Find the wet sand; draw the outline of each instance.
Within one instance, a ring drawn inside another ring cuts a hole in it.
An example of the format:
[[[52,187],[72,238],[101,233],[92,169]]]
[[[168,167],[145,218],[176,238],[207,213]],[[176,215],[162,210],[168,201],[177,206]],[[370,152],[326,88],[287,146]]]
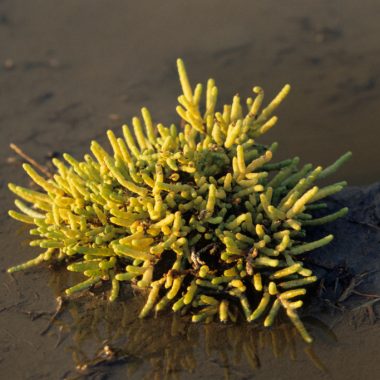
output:
[[[66,151],[78,157],[87,152],[90,140],[95,138],[104,143],[106,128],[117,129],[124,122],[129,122],[142,106],[148,106],[156,120],[166,122],[178,120],[174,109],[179,90],[174,59],[182,56],[194,83],[213,76],[220,88],[220,103],[229,101],[236,92],[247,97],[253,85],[262,85],[270,98],[285,83],[292,83],[292,92],[279,111],[280,122],[268,135],[268,140],[281,143],[277,158],[299,155],[304,162],[327,165],[347,150],[353,150],[354,159],[335,176],[336,180],[347,179],[352,185],[367,185],[380,179],[378,144],[380,135],[380,44],[379,1],[277,1],[167,1],[161,4],[153,1],[129,2],[119,0],[105,1],[0,0],[0,206],[1,287],[0,294],[0,368],[5,379],[56,379],[76,376],[73,353],[77,348],[75,319],[69,306],[61,316],[62,324],[57,323],[45,334],[41,335],[54,309],[58,286],[46,286],[55,277],[43,268],[22,273],[12,278],[5,273],[5,268],[32,257],[34,250],[27,245],[28,231],[7,217],[6,210],[12,207],[12,196],[5,187],[8,182],[26,183],[26,177],[20,168],[20,162],[10,162],[9,142],[15,143],[43,164],[50,155]],[[188,340],[196,358],[196,368],[179,372],[182,378],[222,378],[227,370],[231,379],[250,379],[253,372],[258,379],[318,378],[347,379],[375,378],[380,368],[375,349],[380,336],[378,324],[372,325],[366,313],[355,329],[350,316],[334,328],[338,342],[321,331],[314,349],[330,373],[324,375],[304,354],[302,342],[296,341],[299,352],[296,360],[290,360],[287,346],[279,360],[274,357],[271,336],[259,355],[261,370],[253,370],[244,356],[240,363],[226,365],[222,347],[232,356],[234,342],[225,342],[208,357],[204,350],[205,327],[191,327]],[[163,368],[165,345],[176,346],[185,339],[169,336],[152,354],[143,344],[126,363],[106,369],[107,374],[89,373],[88,378],[123,378],[132,361],[137,369],[128,379],[153,378],[151,368]],[[137,327],[154,335],[170,322],[149,320],[135,323],[132,319],[126,333],[134,336]],[[89,331],[86,344],[92,347],[92,354],[105,344]],[[322,314],[319,318],[334,326],[338,317]],[[373,231],[367,226],[361,233],[370,235]],[[215,326],[211,333],[216,334],[221,327]],[[190,361],[184,367],[192,368]]]

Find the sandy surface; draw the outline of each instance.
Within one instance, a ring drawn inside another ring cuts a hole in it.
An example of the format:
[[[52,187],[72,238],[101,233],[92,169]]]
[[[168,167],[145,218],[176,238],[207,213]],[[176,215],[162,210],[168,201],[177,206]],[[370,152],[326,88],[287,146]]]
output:
[[[0,163],[8,155],[7,146],[10,141],[20,144],[39,159],[49,150],[59,151],[66,150],[78,154],[85,152],[90,138],[103,137],[106,127],[117,127],[121,121],[110,122],[109,114],[119,114],[122,121],[128,121],[146,104],[158,120],[173,121],[175,100],[179,92],[175,69],[175,59],[180,56],[185,59],[194,82],[213,76],[220,85],[222,101],[230,100],[235,93],[248,94],[253,85],[262,85],[271,96],[285,83],[292,83],[293,92],[281,109],[279,126],[267,136],[282,143],[279,154],[287,156],[291,153],[314,163],[327,164],[349,148],[355,155],[355,160],[340,175],[355,184],[371,183],[379,179],[380,168],[372,164],[378,153],[380,114],[378,105],[380,72],[380,25],[377,21],[380,14],[380,4],[377,0],[353,1],[241,1],[166,1],[159,5],[153,1],[113,1],[75,0],[56,1],[1,0],[0,5],[0,62],[14,61],[14,69],[0,71],[0,124],[1,136]]]
[[[306,162],[325,165],[347,150],[353,150],[354,160],[336,175],[336,179],[348,179],[351,184],[365,185],[379,180],[380,90],[380,4],[377,0],[275,1],[240,0],[228,1],[206,0],[180,1],[64,0],[0,0],[0,265],[1,269],[0,314],[0,368],[3,377],[15,379],[55,379],[72,376],[74,344],[75,324],[40,335],[50,316],[39,311],[54,311],[56,292],[46,285],[53,275],[42,268],[18,275],[15,280],[4,274],[4,268],[31,257],[32,250],[27,244],[27,231],[8,219],[5,211],[12,207],[12,196],[5,187],[8,182],[25,183],[26,179],[18,164],[9,164],[9,142],[16,143],[37,160],[44,163],[50,154],[65,151],[79,157],[87,151],[91,139],[105,140],[105,130],[129,121],[144,105],[150,108],[155,120],[166,122],[177,120],[174,109],[179,90],[175,68],[175,58],[183,57],[194,82],[213,76],[219,84],[222,102],[230,101],[234,94],[248,95],[253,85],[262,85],[270,97],[285,83],[292,83],[292,93],[279,112],[280,122],[267,138],[281,142],[278,158],[298,155]],[[340,343],[321,343],[316,348],[330,367],[330,375],[324,375],[302,354],[295,362],[283,359],[275,360],[272,354],[261,354],[262,369],[256,378],[338,378],[352,379],[375,378],[372,373],[380,369],[374,348],[380,337],[379,326],[361,325],[357,331],[349,324],[336,328]],[[205,358],[202,350],[198,350],[197,378],[222,378],[226,360]],[[163,364],[159,353],[165,350],[161,345],[148,363],[143,349],[139,368],[130,378],[153,377],[149,366]],[[248,379],[252,376],[246,360],[229,374],[232,379]],[[112,372],[111,379],[125,378],[123,365],[119,371]],[[204,336],[200,329],[191,335],[196,348],[196,336]],[[194,378],[194,374],[184,371],[181,378]],[[174,339],[167,342],[175,346],[178,342]],[[107,378],[100,374],[88,378]],[[94,346],[100,347],[102,342],[95,341]],[[65,338],[61,343],[60,330]],[[359,349],[368,346],[368,352]]]

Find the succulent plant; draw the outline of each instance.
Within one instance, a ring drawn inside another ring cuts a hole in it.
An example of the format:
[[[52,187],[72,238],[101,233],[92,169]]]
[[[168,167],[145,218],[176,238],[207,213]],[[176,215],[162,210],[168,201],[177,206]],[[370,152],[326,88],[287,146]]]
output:
[[[44,252],[30,261],[10,268],[7,272],[14,272],[51,260],[61,260],[67,264],[67,271],[82,272],[86,280],[66,290],[67,296],[107,281],[111,284],[109,300],[113,301],[118,297],[120,282],[127,282],[147,291],[148,295],[140,317],[169,308],[183,314],[191,314],[193,322],[218,320],[222,322],[237,321],[239,309],[249,323],[262,318],[265,326],[271,326],[280,309],[284,310],[306,341],[312,340],[297,314],[306,291],[305,287],[318,279],[305,264],[301,255],[332,241],[332,234],[313,242],[307,241],[305,227],[318,225],[332,221],[346,214],[347,208],[326,216],[315,218],[313,212],[327,207],[322,199],[341,190],[347,184],[343,182],[321,188],[315,187],[315,181],[330,175],[352,155],[348,152],[326,169],[307,164],[299,168],[299,157],[272,163],[277,143],[267,146],[256,141],[279,120],[272,114],[289,92],[290,86],[286,85],[266,107],[262,108],[264,93],[260,87],[253,87],[254,99],[249,97],[243,105],[238,95],[218,113],[216,106],[218,91],[213,79],[208,80],[205,93],[205,104],[201,105],[203,88],[201,84],[191,87],[182,60],[178,59],[178,71],[183,93],[178,99],[177,112],[181,119],[181,127],[154,123],[147,108],[141,109],[143,122],[137,116],[132,119],[133,128],[122,125],[123,137],[116,137],[113,131],[107,131],[111,154],[94,140],[91,144],[91,152],[80,161],[65,153],[62,161],[55,158],[51,161],[58,170],[49,177],[41,175],[29,164],[24,164],[24,169],[41,190],[37,191],[10,184],[9,189],[29,204],[16,200],[17,211],[10,211],[9,216],[33,226],[29,233],[38,238],[29,245],[43,248]]]

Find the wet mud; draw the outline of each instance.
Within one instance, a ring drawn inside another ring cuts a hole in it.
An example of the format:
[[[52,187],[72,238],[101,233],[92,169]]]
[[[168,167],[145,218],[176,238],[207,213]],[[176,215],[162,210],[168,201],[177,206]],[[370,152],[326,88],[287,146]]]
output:
[[[306,1],[168,1],[158,4],[152,0],[139,2],[84,0],[50,1],[0,0],[0,249],[0,378],[23,379],[282,379],[376,379],[380,369],[378,357],[380,297],[380,184],[378,143],[380,135],[380,47],[379,1]],[[293,91],[279,112],[280,123],[267,137],[280,142],[277,159],[299,155],[304,162],[327,165],[347,150],[353,150],[354,158],[333,179],[347,179],[352,186],[330,201],[331,208],[347,205],[352,209],[345,219],[319,229],[315,235],[335,234],[334,242],[310,255],[308,261],[321,279],[303,316],[305,323],[315,338],[313,346],[304,344],[285,319],[269,331],[245,324],[221,326],[217,324],[193,325],[171,314],[144,320],[135,319],[143,299],[126,290],[123,299],[111,305],[102,298],[100,288],[82,298],[67,300],[61,298],[63,289],[74,280],[58,268],[37,268],[11,276],[5,273],[6,268],[34,256],[35,249],[28,246],[28,230],[6,216],[6,212],[12,205],[12,196],[6,188],[7,182],[26,183],[19,160],[8,147],[12,141],[43,165],[64,151],[78,157],[87,152],[90,140],[106,141],[105,130],[129,121],[144,105],[151,109],[154,119],[165,122],[177,120],[174,107],[179,90],[174,59],[183,57],[194,82],[213,76],[221,89],[220,102],[229,101],[235,93],[247,96],[253,85],[262,85],[270,97],[285,83],[292,83]]]

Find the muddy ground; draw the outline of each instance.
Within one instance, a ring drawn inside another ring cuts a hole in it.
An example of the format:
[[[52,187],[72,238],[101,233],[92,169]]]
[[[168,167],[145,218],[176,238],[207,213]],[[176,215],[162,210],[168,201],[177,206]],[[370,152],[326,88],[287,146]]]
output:
[[[353,186],[332,203],[350,204],[352,211],[346,220],[324,228],[337,235],[335,241],[312,257],[327,289],[317,294],[321,302],[309,306],[307,324],[317,339],[312,351],[294,336],[291,328],[285,324],[270,332],[255,331],[247,327],[228,329],[218,326],[186,326],[170,317],[155,320],[135,321],[132,298],[128,308],[122,303],[109,307],[95,298],[66,304],[50,330],[45,329],[56,308],[56,300],[67,279],[57,272],[37,268],[10,278],[4,268],[32,257],[34,251],[27,245],[28,231],[7,217],[6,210],[12,207],[12,196],[5,185],[9,182],[26,183],[26,179],[8,146],[11,141],[43,164],[52,155],[65,151],[79,157],[87,151],[91,138],[105,142],[105,130],[129,121],[144,105],[150,108],[155,120],[166,122],[177,120],[174,109],[179,90],[174,59],[183,57],[194,82],[213,76],[219,86],[222,102],[229,101],[235,93],[247,96],[253,85],[263,85],[269,98],[285,83],[292,83],[292,92],[279,111],[280,122],[266,138],[280,142],[278,158],[299,155],[304,162],[326,165],[347,150],[352,150],[355,158],[331,180],[348,179],[351,185],[362,186],[379,181],[380,93],[380,4],[377,0],[275,1],[156,1],[44,0],[0,0],[0,282],[0,377],[17,379],[110,378],[190,378],[273,379],[321,378],[342,379],[376,378],[380,367],[377,348],[380,337],[376,296],[379,292],[379,223],[380,217],[379,184],[365,189]]]

